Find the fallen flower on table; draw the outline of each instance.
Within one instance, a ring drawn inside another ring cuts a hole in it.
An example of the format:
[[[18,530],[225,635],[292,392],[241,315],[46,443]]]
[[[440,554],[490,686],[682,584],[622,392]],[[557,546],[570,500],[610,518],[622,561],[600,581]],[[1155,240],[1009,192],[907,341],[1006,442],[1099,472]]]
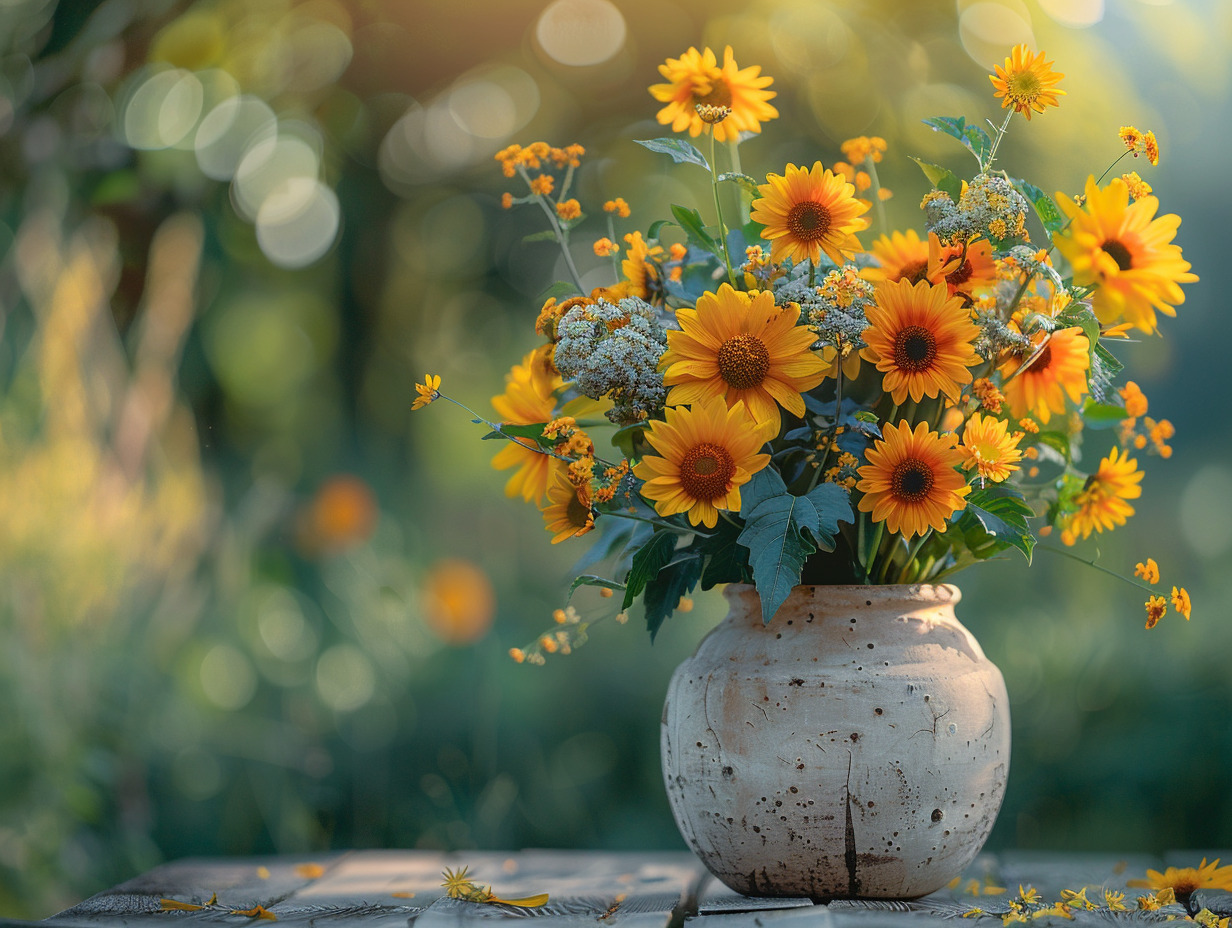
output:
[[[251,909],[245,910],[231,910],[229,914],[234,915],[238,915],[269,920],[277,920],[277,916],[263,907],[264,906],[258,904]]]
[[[1162,873],[1148,868],[1145,879],[1136,879],[1128,881],[1127,885],[1131,887],[1173,891],[1178,900],[1184,902],[1196,889],[1215,889],[1232,890],[1232,865],[1219,866],[1219,858],[1209,863],[1204,856],[1197,868],[1183,868],[1169,867]]]
[[[324,874],[325,869],[322,865],[315,863],[305,863],[297,865],[293,871],[299,876],[306,879],[318,879]]]
[[[509,899],[499,898],[492,893],[490,887],[485,887],[470,880],[468,875],[469,867],[464,867],[457,871],[447,869],[442,873],[444,880],[441,885],[446,888],[448,896],[466,901],[489,904],[500,904],[526,908],[533,908],[545,905],[548,901],[548,893],[543,893],[523,898]]]
[[[217,905],[217,896],[215,892],[207,903],[202,904],[190,903],[166,898],[160,899],[160,909],[163,911],[198,911]]]

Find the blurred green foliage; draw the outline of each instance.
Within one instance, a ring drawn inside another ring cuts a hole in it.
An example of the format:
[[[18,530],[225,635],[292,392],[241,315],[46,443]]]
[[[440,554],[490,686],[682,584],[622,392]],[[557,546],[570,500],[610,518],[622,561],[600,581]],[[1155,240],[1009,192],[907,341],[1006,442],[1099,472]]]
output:
[[[634,622],[596,628],[586,649],[531,670],[505,656],[549,625],[575,552],[549,545],[536,512],[503,496],[475,426],[442,405],[408,416],[413,382],[430,370],[479,409],[530,343],[537,293],[559,273],[552,245],[522,244],[527,218],[499,209],[504,180],[491,154],[511,141],[581,142],[589,151],[578,179],[585,209],[623,195],[642,229],[672,201],[705,207],[705,198],[628,140],[660,134],[646,90],[660,61],[694,44],[735,44],[739,60],[774,75],[781,118],[745,148],[747,172],[781,171],[786,161],[834,161],[842,138],[873,132],[891,143],[883,169],[892,223],[914,223],[923,183],[906,154],[942,162],[959,156],[917,121],[935,113],[994,115],[986,68],[1018,40],[1037,43],[1067,76],[1062,106],[1014,132],[1003,158],[1066,191],[1117,154],[1116,128],[1130,122],[1160,135],[1164,166],[1147,176],[1168,210],[1186,217],[1179,240],[1202,279],[1160,342],[1126,348],[1131,372],[1178,430],[1175,459],[1151,462],[1139,516],[1100,545],[1103,563],[1125,572],[1149,554],[1195,599],[1191,624],[1169,615],[1148,637],[1135,593],[1083,567],[1039,553],[1031,570],[1005,562],[966,574],[960,615],[1006,672],[1014,713],[1014,773],[993,846],[1136,850],[1220,845],[1232,830],[1229,625],[1232,488],[1222,370],[1232,322],[1216,310],[1229,268],[1219,253],[1229,203],[1221,177],[1228,145],[1229,11],[1214,0],[912,2],[628,0],[397,3],[392,0],[0,1],[0,706],[0,915],[43,916],[169,857],[348,847],[681,847],[659,785],[657,718],[668,675],[724,609],[717,596],[669,622],[652,649]],[[601,261],[581,253],[582,274],[604,274]]]

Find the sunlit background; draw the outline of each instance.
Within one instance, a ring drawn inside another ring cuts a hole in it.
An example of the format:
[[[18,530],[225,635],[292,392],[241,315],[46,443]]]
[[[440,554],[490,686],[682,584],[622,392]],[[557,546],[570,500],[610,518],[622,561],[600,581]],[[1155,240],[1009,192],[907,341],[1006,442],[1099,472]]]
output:
[[[538,293],[565,273],[553,244],[522,241],[541,228],[531,210],[501,210],[506,183],[492,154],[513,141],[585,145],[578,195],[596,219],[577,233],[583,280],[609,283],[585,243],[607,233],[599,203],[622,195],[633,209],[621,231],[643,230],[673,202],[703,206],[707,190],[630,140],[664,135],[648,92],[663,59],[705,42],[773,75],[781,117],[741,149],[749,174],[839,158],[838,142],[861,133],[886,137],[890,221],[918,227],[925,183],[908,154],[967,170],[962,151],[919,123],[929,115],[995,116],[987,72],[1018,41],[1044,48],[1066,76],[1061,107],[1011,130],[1002,164],[1048,190],[1074,190],[1117,155],[1120,125],[1154,130],[1164,152],[1159,169],[1133,164],[1184,222],[1177,239],[1202,280],[1156,338],[1122,352],[1152,409],[1177,424],[1174,458],[1150,460],[1139,515],[1099,544],[1101,562],[1123,573],[1149,555],[1194,598],[1192,623],[1171,615],[1148,634],[1139,593],[1102,574],[1042,552],[1031,569],[1011,560],[964,574],[960,614],[1007,676],[1015,728],[1010,792],[989,846],[1130,851],[1232,846],[1232,569],[1232,490],[1226,358],[1232,319],[1226,309],[1232,7],[1221,0],[284,0],[0,0],[0,915],[41,917],[171,857],[377,846],[437,848],[681,848],[658,777],[658,718],[668,676],[725,609],[717,594],[669,622],[652,648],[638,622],[597,624],[586,648],[531,668],[505,655],[550,625],[577,550],[551,545],[535,510],[504,496],[481,430],[444,403],[410,414],[414,380],[439,372],[450,393],[485,411],[509,366],[533,345]],[[606,603],[578,594],[579,610],[598,615]]]

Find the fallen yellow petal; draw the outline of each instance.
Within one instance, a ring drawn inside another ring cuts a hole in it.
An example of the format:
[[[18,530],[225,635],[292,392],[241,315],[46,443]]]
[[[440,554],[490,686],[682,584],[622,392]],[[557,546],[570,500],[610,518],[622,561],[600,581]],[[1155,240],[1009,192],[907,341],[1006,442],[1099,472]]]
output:
[[[206,906],[213,906],[217,904],[217,894],[213,893],[210,900],[206,904]]]
[[[503,899],[492,895],[487,901],[491,903],[530,908],[543,906],[548,902],[549,896],[546,892],[532,896],[514,899]]]
[[[260,905],[258,905],[253,908],[248,910],[232,910],[229,914],[272,920],[277,920],[277,916]]]
[[[204,909],[206,906],[198,904],[183,902],[171,899],[164,898],[160,900],[160,907],[162,911],[171,911],[175,910],[182,911],[198,911]]]
[[[308,879],[315,879],[319,878],[324,874],[325,870],[322,865],[314,863],[306,863],[295,866],[295,873],[301,877]]]

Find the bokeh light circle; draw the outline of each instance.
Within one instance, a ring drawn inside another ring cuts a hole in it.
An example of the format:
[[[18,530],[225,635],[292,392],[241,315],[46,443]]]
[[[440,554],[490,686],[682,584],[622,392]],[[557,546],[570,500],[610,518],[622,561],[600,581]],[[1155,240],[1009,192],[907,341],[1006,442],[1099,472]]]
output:
[[[262,251],[276,265],[286,268],[304,267],[320,258],[332,247],[339,229],[341,214],[339,201],[333,190],[315,178],[291,177],[280,182],[261,203],[256,216],[256,236]]]
[[[535,34],[540,47],[551,58],[561,64],[578,67],[597,65],[610,59],[620,51],[626,41],[627,27],[623,14],[608,0],[554,0],[541,14],[536,25]]]
[[[1024,6],[1019,11],[1006,4],[984,0],[967,7],[961,14],[959,21],[959,31],[961,43],[971,58],[985,68],[991,69],[995,65],[1002,65],[1014,46],[1023,42],[1034,49],[1036,44],[1029,13]]]
[[[178,143],[194,128],[201,113],[204,97],[204,90],[199,79],[190,72],[178,69],[171,69],[155,72],[139,85],[128,100],[124,111],[123,124],[125,140],[134,148],[148,150],[165,149]]]
[[[271,108],[263,101],[251,95],[243,95],[224,100],[211,110],[201,122],[196,135],[195,146],[196,158],[202,173],[215,180],[230,180],[247,151],[258,142],[277,135],[277,119]]]
[[[233,185],[233,198],[238,212],[250,220],[255,218],[262,204],[281,183],[292,178],[314,180],[318,178],[320,166],[317,151],[304,140],[291,136],[279,136],[263,139],[250,147],[236,168]]]

